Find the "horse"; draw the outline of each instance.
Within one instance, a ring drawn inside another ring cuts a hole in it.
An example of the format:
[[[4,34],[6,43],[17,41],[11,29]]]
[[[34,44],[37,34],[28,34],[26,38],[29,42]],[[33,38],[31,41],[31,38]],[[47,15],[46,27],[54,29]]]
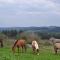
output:
[[[23,52],[23,48],[24,48],[26,53],[26,41],[23,39],[19,39],[21,40],[16,40],[12,48],[12,50],[14,53],[17,46],[18,49],[18,53],[19,51],[20,46],[22,48],[22,52]]]
[[[36,51],[38,56],[39,54],[39,47],[37,41],[33,40],[32,43],[32,49],[35,54]]]
[[[54,47],[55,54],[57,54],[57,50],[60,49],[60,43],[56,43],[55,42]]]
[[[50,38],[50,41],[52,41],[54,48],[55,54],[57,54],[57,50],[60,49],[60,39]]]
[[[60,39],[57,39],[53,37],[52,36],[49,40],[54,43],[59,43],[60,41]]]

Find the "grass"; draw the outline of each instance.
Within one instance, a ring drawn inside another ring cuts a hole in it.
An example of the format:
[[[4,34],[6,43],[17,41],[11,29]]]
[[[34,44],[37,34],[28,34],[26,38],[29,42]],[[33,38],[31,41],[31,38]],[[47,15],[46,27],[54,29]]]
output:
[[[17,52],[14,54],[12,53],[11,48],[6,47],[2,48],[0,48],[0,60],[60,60],[60,55],[59,51],[57,55],[54,54],[54,53],[51,46],[47,47],[49,46],[42,46],[44,47],[40,48],[40,55],[32,54],[32,50],[28,48],[27,52],[25,53],[26,52],[22,53],[20,51],[19,55]],[[16,49],[16,51],[17,51],[17,50]]]
[[[39,55],[33,54],[32,53],[32,49],[30,48],[28,48],[26,53],[24,52],[25,53],[21,53],[21,49],[19,54],[18,54],[16,49],[16,53],[14,55],[13,52],[11,50],[11,46],[13,45],[13,41],[11,40],[7,40],[3,42],[5,43],[3,48],[0,48],[0,60],[60,60],[60,53],[59,51],[57,55],[54,54],[53,48],[50,44],[50,47],[49,45],[47,46],[46,44],[46,46],[42,44],[40,44],[40,50]]]

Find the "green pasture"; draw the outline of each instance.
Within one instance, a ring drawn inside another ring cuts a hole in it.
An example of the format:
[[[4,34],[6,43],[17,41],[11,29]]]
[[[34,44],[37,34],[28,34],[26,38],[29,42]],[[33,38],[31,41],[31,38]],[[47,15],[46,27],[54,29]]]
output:
[[[17,50],[16,48],[16,53],[14,55],[11,49],[11,47],[6,47],[0,48],[0,60],[60,60],[60,53],[59,51],[57,55],[54,54],[54,52],[53,47],[49,46],[41,46],[40,49],[39,55],[34,54],[32,53],[32,49],[30,48],[27,49],[27,52],[22,53],[20,49],[20,53],[17,52]]]

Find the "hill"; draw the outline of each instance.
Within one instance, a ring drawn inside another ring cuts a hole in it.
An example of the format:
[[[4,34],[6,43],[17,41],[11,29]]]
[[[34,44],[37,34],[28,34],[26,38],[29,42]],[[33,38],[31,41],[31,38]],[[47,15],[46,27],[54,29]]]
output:
[[[19,30],[30,31],[34,31],[47,32],[60,32],[60,27],[54,26],[50,26],[48,27],[0,27],[0,32],[3,30],[14,30],[21,31]]]

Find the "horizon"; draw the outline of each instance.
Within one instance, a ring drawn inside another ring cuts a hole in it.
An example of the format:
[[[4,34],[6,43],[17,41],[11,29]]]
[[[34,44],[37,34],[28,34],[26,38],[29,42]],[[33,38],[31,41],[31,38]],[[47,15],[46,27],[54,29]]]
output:
[[[0,27],[1,28],[23,28],[28,27],[26,28],[33,27],[60,27],[60,26],[15,26],[17,27],[14,26],[10,27],[12,26],[8,27]]]

